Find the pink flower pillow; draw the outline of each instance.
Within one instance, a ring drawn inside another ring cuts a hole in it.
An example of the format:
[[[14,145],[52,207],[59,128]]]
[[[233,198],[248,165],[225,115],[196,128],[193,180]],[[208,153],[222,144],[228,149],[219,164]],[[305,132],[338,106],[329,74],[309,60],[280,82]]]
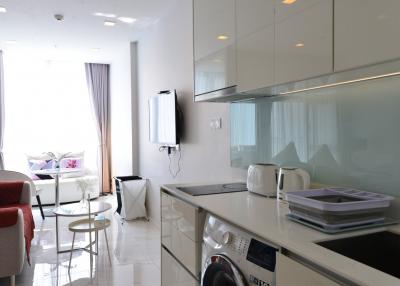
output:
[[[61,168],[77,169],[81,169],[82,167],[82,158],[65,158],[61,160],[60,165]]]

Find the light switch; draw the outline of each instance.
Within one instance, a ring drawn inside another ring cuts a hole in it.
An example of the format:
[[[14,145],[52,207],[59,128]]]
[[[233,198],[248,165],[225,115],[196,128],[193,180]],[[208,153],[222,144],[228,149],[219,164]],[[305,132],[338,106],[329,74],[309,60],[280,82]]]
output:
[[[222,127],[222,118],[218,118],[216,119],[212,119],[210,122],[210,128],[214,130],[221,129]]]

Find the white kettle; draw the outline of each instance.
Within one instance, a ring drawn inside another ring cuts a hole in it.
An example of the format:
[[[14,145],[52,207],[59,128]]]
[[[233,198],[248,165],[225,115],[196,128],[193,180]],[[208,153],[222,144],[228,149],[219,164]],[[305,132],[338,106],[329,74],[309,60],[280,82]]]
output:
[[[257,193],[257,194],[268,197],[276,197],[277,181],[277,175],[278,167],[273,164],[256,164],[254,165],[250,165],[248,169],[247,182],[247,188],[249,192]]]
[[[281,200],[286,200],[285,193],[287,192],[308,189],[310,186],[310,177],[307,171],[299,168],[291,167],[283,167],[279,169],[277,187],[277,198]]]

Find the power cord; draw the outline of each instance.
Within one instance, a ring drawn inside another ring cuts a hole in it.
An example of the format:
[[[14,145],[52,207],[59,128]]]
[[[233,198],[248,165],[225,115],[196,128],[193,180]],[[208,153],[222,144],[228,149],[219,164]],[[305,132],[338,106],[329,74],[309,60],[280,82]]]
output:
[[[168,153],[169,163],[169,171],[172,177],[174,178],[178,175],[181,170],[180,166],[181,154],[181,150],[178,150],[179,154],[179,156],[177,166],[178,168],[174,174],[173,170],[171,168],[171,163],[172,163],[171,159],[171,155],[169,154]]]
[[[170,175],[174,178],[176,178],[179,173],[180,173],[181,169],[180,163],[182,155],[181,150],[182,147],[179,148],[179,150],[169,146],[160,146],[159,148],[159,152],[163,152],[163,151],[167,150],[167,153],[169,161],[169,167],[168,165]],[[173,172],[172,167],[171,153],[175,153],[179,151],[179,155],[177,164],[177,168],[176,172]],[[175,150],[175,152],[173,152],[171,151]]]

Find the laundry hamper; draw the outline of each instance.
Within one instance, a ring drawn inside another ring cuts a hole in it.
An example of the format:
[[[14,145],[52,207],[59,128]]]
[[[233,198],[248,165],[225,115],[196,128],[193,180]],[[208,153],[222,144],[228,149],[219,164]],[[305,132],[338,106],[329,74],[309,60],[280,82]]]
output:
[[[145,205],[146,193],[147,180],[137,176],[116,176],[114,178],[116,187],[116,191],[118,206],[116,211],[123,219],[127,220],[131,220],[139,218],[147,218],[147,214]]]

